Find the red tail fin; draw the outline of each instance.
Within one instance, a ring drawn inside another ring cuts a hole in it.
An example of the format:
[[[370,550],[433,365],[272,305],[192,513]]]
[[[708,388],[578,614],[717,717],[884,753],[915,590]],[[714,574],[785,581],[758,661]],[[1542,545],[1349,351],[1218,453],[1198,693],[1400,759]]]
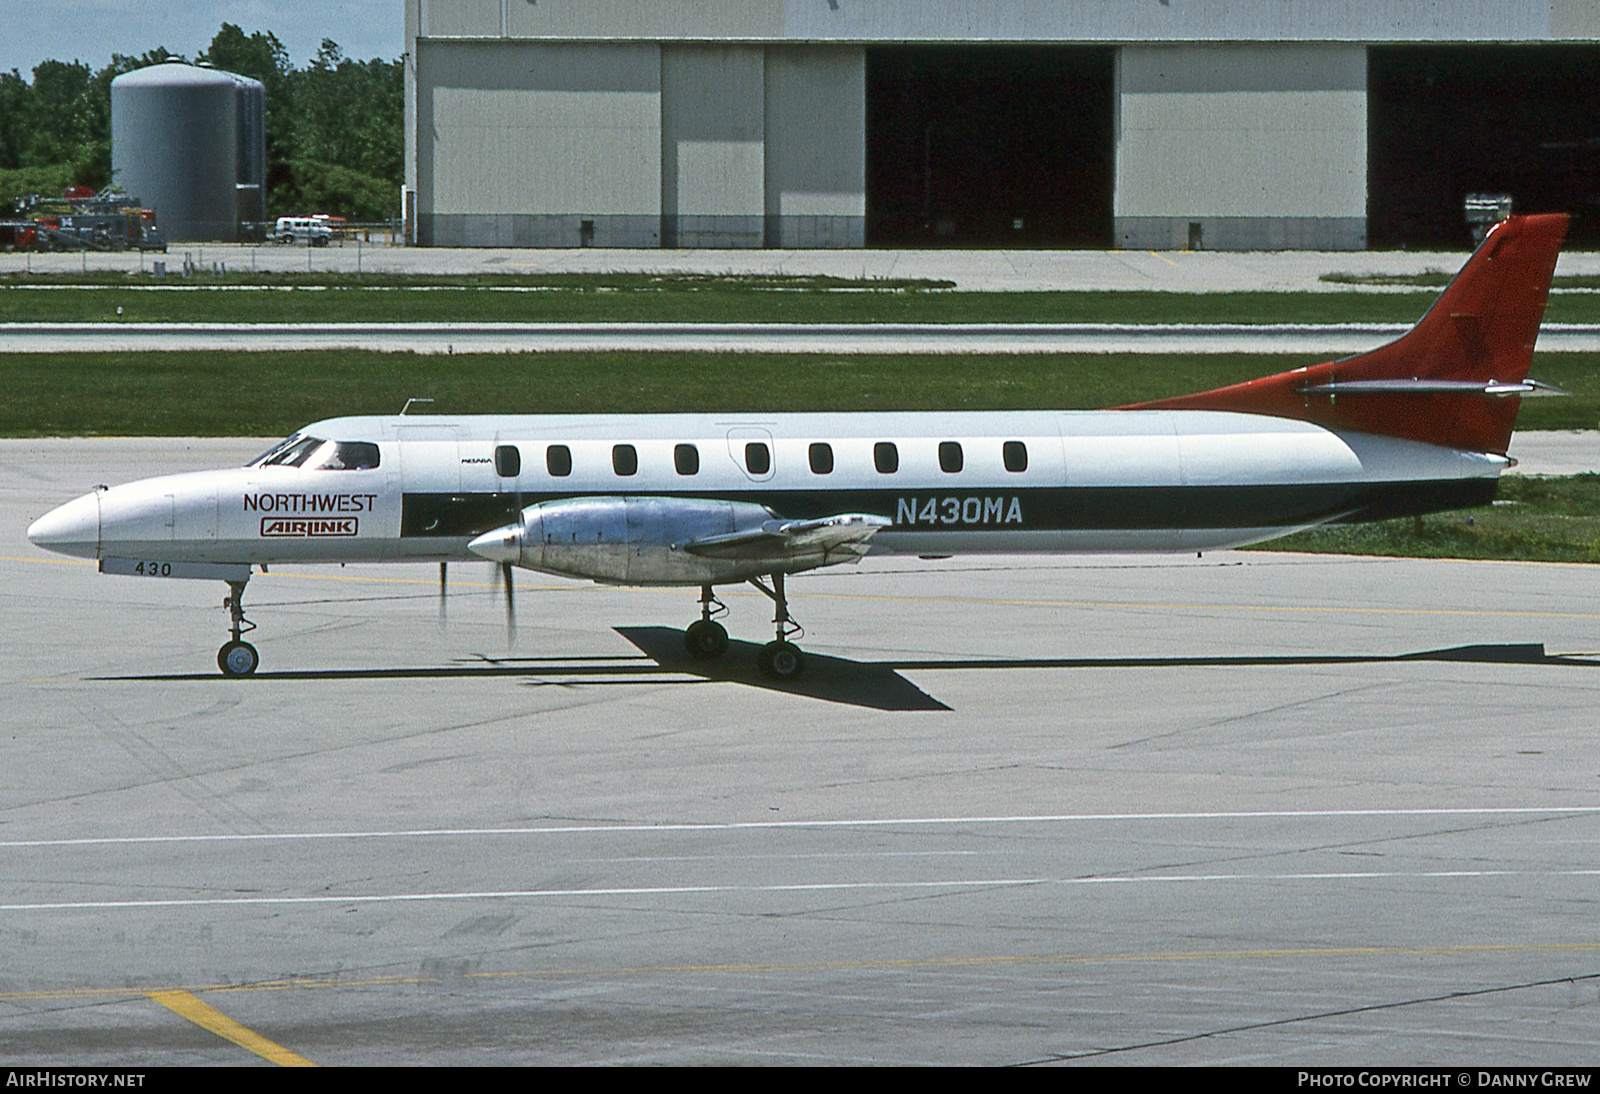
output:
[[[1406,438],[1454,448],[1505,454],[1521,399],[1515,394],[1497,394],[1484,388],[1512,386],[1526,379],[1557,258],[1568,220],[1565,215],[1515,216],[1495,226],[1450,285],[1413,329],[1396,341],[1368,353],[1197,394],[1120,409],[1202,409],[1244,412],[1311,421],[1334,428]]]

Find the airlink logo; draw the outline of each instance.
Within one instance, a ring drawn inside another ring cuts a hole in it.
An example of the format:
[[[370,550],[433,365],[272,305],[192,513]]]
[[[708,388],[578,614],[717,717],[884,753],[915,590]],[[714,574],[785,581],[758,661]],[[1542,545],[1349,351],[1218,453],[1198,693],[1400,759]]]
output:
[[[318,537],[352,537],[358,534],[358,518],[353,517],[339,518],[314,518],[262,517],[260,535],[264,537],[290,537],[295,538]]]
[[[898,498],[896,525],[952,525],[957,524],[978,525],[1024,523],[1019,498],[1014,497],[935,497],[922,499],[912,496]]]

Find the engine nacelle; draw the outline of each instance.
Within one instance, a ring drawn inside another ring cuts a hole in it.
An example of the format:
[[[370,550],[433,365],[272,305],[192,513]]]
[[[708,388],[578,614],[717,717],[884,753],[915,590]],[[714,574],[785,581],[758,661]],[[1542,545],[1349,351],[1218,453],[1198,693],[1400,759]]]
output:
[[[628,585],[697,585],[739,582],[786,567],[767,560],[701,557],[684,549],[685,543],[757,529],[774,519],[770,510],[752,503],[696,499],[624,496],[565,499],[537,504],[524,509],[522,522],[493,531],[473,542],[472,549],[483,556],[548,573]]]

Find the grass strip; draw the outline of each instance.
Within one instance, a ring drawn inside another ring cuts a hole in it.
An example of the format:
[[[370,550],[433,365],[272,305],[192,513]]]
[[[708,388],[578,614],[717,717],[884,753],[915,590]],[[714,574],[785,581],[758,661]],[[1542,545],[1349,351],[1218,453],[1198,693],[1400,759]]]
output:
[[[747,288],[677,289],[584,289],[519,292],[466,288],[405,288],[305,287],[255,291],[202,286],[189,290],[160,291],[126,287],[55,291],[13,287],[0,288],[0,322],[276,322],[577,322],[1010,323],[1100,322],[1111,323],[1251,323],[1414,322],[1432,302],[1433,294],[1258,293],[1058,292],[972,293],[915,290],[778,292]],[[1600,322],[1600,302],[1585,297],[1587,312]]]
[[[1411,274],[1391,274],[1334,272],[1320,275],[1318,280],[1326,283],[1353,286],[1443,288],[1455,277],[1457,270],[1430,270]],[[1600,276],[1586,275],[1563,275],[1552,278],[1552,290],[1600,290]]]
[[[975,409],[1093,409],[1199,391],[1317,362],[1317,356],[1232,354],[870,355],[699,353],[386,354],[361,351],[219,352],[0,354],[0,378],[7,396],[0,403],[0,436],[171,435],[219,436],[284,434],[318,418],[355,414],[394,414],[412,397],[433,398],[433,413],[498,413],[750,412]],[[1573,397],[1525,400],[1517,426],[1524,429],[1593,429],[1600,418],[1600,354],[1550,354],[1537,357],[1533,375],[1573,392]]]
[[[1600,563],[1600,474],[1586,474],[1564,477],[1529,477],[1514,475],[1501,477],[1498,498],[1492,506],[1367,524],[1325,528],[1284,537],[1248,549],[1259,550],[1411,557]]]

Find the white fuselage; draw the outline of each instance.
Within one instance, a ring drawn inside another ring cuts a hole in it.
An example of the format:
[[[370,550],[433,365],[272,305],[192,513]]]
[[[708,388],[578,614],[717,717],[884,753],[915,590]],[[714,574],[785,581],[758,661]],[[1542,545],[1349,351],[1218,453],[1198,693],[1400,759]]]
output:
[[[149,479],[99,490],[46,515],[28,533],[41,546],[82,557],[196,563],[362,562],[469,559],[468,542],[544,501],[591,498],[712,499],[760,505],[779,518],[804,519],[844,512],[871,514],[894,521],[870,540],[872,553],[1183,551],[1237,545],[1328,522],[1453,508],[1488,501],[1506,458],[1363,434],[1341,434],[1309,423],[1256,415],[1198,411],[1092,411],[562,416],[352,417],[314,423],[297,434],[376,451],[376,466],[349,467],[267,464]]]

